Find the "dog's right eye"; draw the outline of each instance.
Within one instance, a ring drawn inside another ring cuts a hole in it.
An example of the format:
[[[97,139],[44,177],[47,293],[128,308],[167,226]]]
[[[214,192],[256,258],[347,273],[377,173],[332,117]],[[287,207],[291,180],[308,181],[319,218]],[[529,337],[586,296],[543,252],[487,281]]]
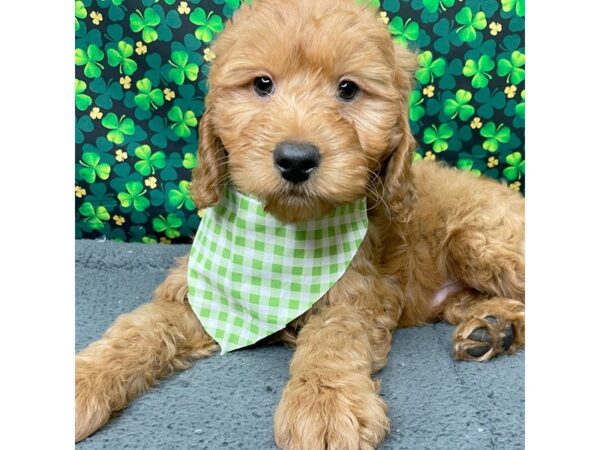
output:
[[[350,101],[354,100],[360,91],[359,87],[354,82],[347,80],[342,80],[338,86],[338,90],[337,94],[338,98],[346,102],[350,102]]]
[[[253,86],[254,84],[254,90],[256,94],[262,97],[268,96],[273,94],[274,90],[274,84],[271,78],[265,76],[261,76],[254,79]]]

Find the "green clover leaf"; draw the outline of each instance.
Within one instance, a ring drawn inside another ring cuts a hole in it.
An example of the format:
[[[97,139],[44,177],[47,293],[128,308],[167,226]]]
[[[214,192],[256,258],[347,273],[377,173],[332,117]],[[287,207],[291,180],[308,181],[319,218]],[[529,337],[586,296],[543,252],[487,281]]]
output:
[[[166,163],[166,156],[164,152],[160,151],[152,153],[150,146],[146,144],[136,147],[134,153],[140,160],[135,163],[134,167],[141,175],[146,176],[154,174],[156,169],[161,169],[165,167]]]
[[[143,14],[138,10],[134,13],[130,15],[130,27],[133,32],[137,32],[142,31],[142,40],[146,43],[150,43],[156,41],[158,38],[158,34],[155,28],[160,24],[160,17],[155,11],[150,8],[145,9]]]
[[[141,182],[137,181],[131,181],[125,184],[125,188],[127,192],[119,192],[117,195],[122,207],[127,208],[133,205],[134,209],[137,211],[142,212],[150,206],[150,201],[143,195],[147,192],[143,187]]]
[[[120,41],[117,45],[117,49],[107,49],[108,64],[112,67],[119,67],[119,74],[132,75],[137,69],[137,63],[133,59],[129,58],[133,53],[133,46],[124,41]]]
[[[90,217],[94,215],[95,214],[95,210],[93,206],[90,202],[84,202],[79,209],[80,214],[81,214],[85,217]]]
[[[455,18],[456,22],[462,25],[455,31],[457,31],[459,38],[462,42],[473,42],[476,38],[476,30],[484,30],[487,24],[485,14],[481,11],[477,12],[474,16],[472,10],[468,7],[463,7],[457,14]]]
[[[494,68],[495,64],[493,60],[487,55],[482,55],[479,59],[477,63],[472,59],[467,60],[463,69],[463,75],[474,78],[470,81],[473,88],[482,88],[487,86],[492,76],[488,73]]]
[[[426,144],[433,144],[433,151],[437,153],[448,150],[448,144],[447,140],[451,138],[454,133],[450,126],[446,124],[440,124],[439,129],[434,125],[426,128],[424,132],[423,139]]]
[[[417,69],[415,73],[415,78],[423,84],[432,83],[435,77],[439,77],[445,74],[446,61],[442,58],[433,59],[433,55],[431,51],[426,51],[418,55],[417,60],[418,63],[421,68]]]
[[[525,90],[524,90],[520,93],[522,101],[515,106],[515,111],[518,116],[523,119],[525,118]]]
[[[154,145],[163,149],[167,146],[168,139],[172,141],[177,140],[177,138],[172,131],[168,124],[168,120],[162,115],[155,115],[148,123],[149,128],[151,132],[151,141]]]
[[[469,159],[459,159],[456,165],[459,170],[466,171],[470,171],[473,175],[477,176],[481,176],[481,171],[477,169],[473,169],[473,164],[474,166],[473,160]]]
[[[78,19],[84,19],[87,15],[87,11],[85,7],[85,4],[80,0],[76,0],[75,3],[75,17]]]
[[[443,111],[445,115],[453,119],[458,115],[461,120],[468,120],[475,112],[475,108],[468,104],[472,98],[472,94],[466,90],[460,89],[456,92],[455,99],[447,99],[444,103]]]
[[[160,233],[163,232],[167,238],[171,239],[179,237],[181,235],[179,229],[183,224],[183,220],[177,215],[173,213],[169,213],[166,218],[164,216],[160,215],[156,218],[153,219],[152,224],[154,230]]]
[[[510,128],[506,127],[501,123],[497,128],[494,122],[488,122],[481,128],[480,132],[481,136],[487,138],[483,144],[483,148],[491,152],[497,152],[500,143],[506,143],[510,140],[511,132]]]
[[[207,15],[204,9],[200,8],[196,8],[190,15],[190,20],[193,24],[198,25],[198,27],[195,32],[196,38],[206,43],[210,42],[214,39],[214,35],[220,33],[223,29],[223,22],[221,17],[213,13],[212,11]]]
[[[251,4],[253,0],[215,0],[215,3],[220,4],[225,4],[223,12],[226,17],[230,18],[239,7],[241,3]],[[375,2],[379,5],[379,0],[362,0],[362,4],[363,3],[368,2],[376,3]],[[355,0],[359,3],[361,3],[361,0]]]
[[[184,114],[180,107],[174,106],[168,111],[167,117],[174,123],[170,126],[173,130],[175,135],[179,137],[184,138],[189,137],[191,133],[190,127],[196,127],[198,122],[192,110],[188,110]]]
[[[406,20],[405,24],[401,17],[395,16],[390,22],[388,26],[389,32],[392,34],[394,42],[399,43],[405,47],[408,45],[408,41],[417,41],[419,34],[419,26],[417,22],[414,22],[409,19]]]
[[[96,44],[90,44],[85,51],[79,48],[75,49],[75,63],[78,67],[84,65],[84,75],[90,78],[96,78],[100,76],[104,66],[99,63],[104,57],[104,53]]]
[[[513,181],[517,179],[521,179],[522,176],[525,172],[525,160],[522,160],[522,154],[519,152],[515,152],[506,156],[505,160],[509,167],[506,167],[503,171],[503,176],[509,181]]]
[[[82,144],[85,139],[84,133],[89,133],[94,131],[94,125],[89,115],[83,115],[76,120],[75,134],[75,140],[76,144]]]
[[[135,132],[135,125],[133,120],[123,115],[120,119],[115,115],[117,114],[110,112],[102,120],[102,126],[110,130],[107,134],[107,139],[112,142],[118,145],[122,144],[125,140],[125,135],[132,136]]]
[[[193,169],[196,165],[197,164],[197,160],[196,156],[192,153],[185,153],[182,164],[184,168],[185,168],[189,170]]]
[[[421,119],[425,114],[425,109],[423,106],[419,106],[425,101],[421,97],[421,92],[418,90],[412,90],[409,100],[409,118],[413,121],[417,121]]]
[[[87,11],[83,2],[79,0],[75,1],[75,31],[78,31],[80,27],[79,20],[80,19],[84,19],[87,15]]]
[[[104,228],[104,224],[103,221],[107,221],[110,219],[110,215],[107,210],[104,206],[99,206],[95,209],[91,202],[85,202],[79,209],[80,214],[85,217],[84,222],[88,225],[90,229],[95,230],[100,230]]]
[[[180,209],[185,205],[186,209],[191,211],[195,209],[194,203],[190,197],[189,189],[191,184],[185,180],[179,182],[179,189],[171,189],[168,193],[168,199],[170,204]]]
[[[189,79],[190,81],[194,81],[198,78],[199,66],[194,63],[188,63],[189,57],[188,53],[184,51],[176,51],[172,53],[169,64],[174,67],[170,69],[168,73],[170,79],[177,85],[183,85],[185,78]]]
[[[75,98],[76,108],[81,111],[85,111],[92,103],[92,99],[90,96],[83,93],[87,89],[87,84],[83,81],[75,79]]]
[[[452,27],[455,21],[451,22],[449,19],[444,17],[439,19],[435,24],[433,28],[433,33],[437,36],[434,41],[432,48],[441,54],[445,55],[449,54],[451,46],[458,46],[462,45],[457,33]]]
[[[100,163],[100,154],[93,152],[83,152],[82,158],[79,162],[83,167],[79,171],[80,177],[89,183],[94,183],[97,177],[103,180],[108,179],[111,169],[111,165],[104,163]]]
[[[141,110],[146,111],[151,108],[156,109],[164,104],[164,98],[163,93],[159,88],[152,89],[152,83],[148,78],[144,78],[136,82],[136,86],[138,89],[138,94],[134,98],[135,103]]]
[[[525,79],[525,70],[522,68],[525,64],[525,54],[518,51],[513,51],[511,55],[510,60],[503,58],[498,61],[497,73],[501,76],[505,76],[508,75],[506,81],[512,84],[517,85]]]
[[[455,3],[455,0],[423,0],[423,4],[426,10],[431,13],[435,13],[439,9],[442,11],[446,11],[448,7],[452,7]]]
[[[523,17],[525,13],[525,0],[501,0],[502,6],[502,10],[505,12],[509,12],[514,9],[518,17]]]

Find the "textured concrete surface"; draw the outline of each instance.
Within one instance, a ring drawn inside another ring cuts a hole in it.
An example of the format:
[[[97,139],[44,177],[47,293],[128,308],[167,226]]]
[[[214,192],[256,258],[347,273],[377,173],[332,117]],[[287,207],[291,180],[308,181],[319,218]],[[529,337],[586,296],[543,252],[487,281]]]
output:
[[[485,363],[457,362],[451,359],[451,326],[440,323],[430,326],[398,330],[395,336],[388,366],[377,375],[382,381],[382,394],[388,405],[392,428],[381,449],[524,449],[524,352]],[[236,352],[199,361],[187,370],[169,377],[132,403],[105,427],[75,447],[79,450],[90,449],[275,449],[272,434],[272,417],[286,380],[287,368],[292,351],[286,347],[275,345]],[[189,245],[149,245],[79,240],[76,245],[76,351],[99,337],[117,316],[149,300],[153,289],[160,283],[176,257],[186,255]]]

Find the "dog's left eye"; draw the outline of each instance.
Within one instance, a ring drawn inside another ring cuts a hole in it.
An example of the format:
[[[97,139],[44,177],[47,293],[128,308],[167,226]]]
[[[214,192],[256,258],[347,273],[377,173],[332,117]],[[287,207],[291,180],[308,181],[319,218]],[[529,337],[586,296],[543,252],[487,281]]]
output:
[[[337,94],[338,98],[344,101],[348,102],[353,100],[358,94],[360,90],[358,86],[354,82],[347,80],[343,80],[338,84]]]
[[[266,76],[262,76],[254,79],[253,85],[255,90],[256,94],[262,97],[268,96],[273,94],[274,90],[274,84],[271,78]]]

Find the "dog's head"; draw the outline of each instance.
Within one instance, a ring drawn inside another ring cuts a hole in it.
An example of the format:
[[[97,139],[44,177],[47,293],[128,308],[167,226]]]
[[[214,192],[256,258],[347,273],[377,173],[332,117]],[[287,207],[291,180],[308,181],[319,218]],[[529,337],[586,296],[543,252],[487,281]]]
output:
[[[218,202],[225,182],[230,182],[241,192],[253,195],[265,201],[267,210],[282,220],[291,222],[325,214],[333,208],[365,196],[378,196],[392,214],[402,211],[402,203],[409,199],[410,174],[408,170],[412,157],[413,141],[408,125],[407,112],[415,56],[409,51],[393,44],[386,26],[374,9],[356,4],[354,0],[255,0],[239,9],[212,47],[216,57],[209,74],[209,92],[200,126],[199,162],[193,173],[192,195],[199,206],[206,207]]]

